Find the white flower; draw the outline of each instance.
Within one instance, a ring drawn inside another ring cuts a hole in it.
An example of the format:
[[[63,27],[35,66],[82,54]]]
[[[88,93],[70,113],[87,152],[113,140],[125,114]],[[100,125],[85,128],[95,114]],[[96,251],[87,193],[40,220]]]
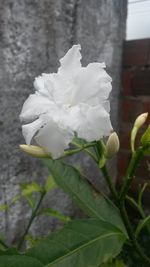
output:
[[[55,159],[56,158],[60,157],[73,139],[75,132],[79,138],[82,138],[89,142],[100,139],[104,136],[108,136],[112,129],[109,113],[109,103],[108,99],[111,88],[111,77],[105,72],[105,63],[91,63],[86,67],[82,67],[80,60],[81,60],[80,45],[74,45],[60,61],[60,66],[57,73],[45,74],[45,73],[35,79],[34,83],[35,93],[30,95],[24,104],[20,116],[21,120],[27,124],[22,126],[23,135],[28,145],[30,144],[33,137],[37,143],[37,144],[47,149]]]

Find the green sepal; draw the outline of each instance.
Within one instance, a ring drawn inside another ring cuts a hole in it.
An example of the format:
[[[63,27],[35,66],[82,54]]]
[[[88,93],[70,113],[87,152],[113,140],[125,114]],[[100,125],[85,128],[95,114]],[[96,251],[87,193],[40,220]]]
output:
[[[150,155],[150,125],[149,125],[144,133],[141,138],[141,142],[142,146],[147,146],[147,147],[144,151],[145,156],[146,155]]]

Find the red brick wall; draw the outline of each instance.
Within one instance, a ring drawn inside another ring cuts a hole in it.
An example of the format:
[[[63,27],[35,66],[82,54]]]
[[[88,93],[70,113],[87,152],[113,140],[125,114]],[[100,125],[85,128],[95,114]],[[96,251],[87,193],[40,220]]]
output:
[[[150,124],[150,39],[143,39],[145,40],[126,41],[124,45],[123,64],[122,90],[121,101],[121,127],[120,131],[121,143],[121,149],[119,154],[118,179],[118,184],[120,184],[128,162],[130,158],[130,150],[129,152],[130,144],[130,132],[134,121],[138,115],[144,112],[149,112],[149,117],[147,121],[147,125]],[[146,182],[150,182],[150,173],[147,166],[147,160],[150,164],[150,158],[147,157],[142,163],[137,173],[137,178],[135,179],[131,189],[132,193],[136,193],[138,184]],[[140,133],[145,130],[143,128]],[[137,144],[139,141],[138,137]]]

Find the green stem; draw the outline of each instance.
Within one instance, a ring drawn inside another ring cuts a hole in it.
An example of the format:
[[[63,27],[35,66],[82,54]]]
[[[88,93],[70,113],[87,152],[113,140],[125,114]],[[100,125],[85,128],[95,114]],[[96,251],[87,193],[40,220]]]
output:
[[[134,235],[134,229],[133,229],[129,219],[128,216],[127,212],[125,208],[124,204],[121,204],[119,207],[120,212],[123,220],[126,226],[127,231],[133,246],[135,249],[135,250],[144,261],[145,263],[150,265],[150,260],[144,252],[142,248],[138,242],[137,241]]]
[[[147,217],[143,208],[141,204],[140,206],[138,203],[137,204],[135,200],[127,195],[126,198],[126,199],[130,205],[136,209],[139,213],[142,219],[146,219],[146,217]],[[146,225],[147,230],[150,234],[150,228],[149,223],[148,225]]]
[[[93,159],[97,164],[98,162],[94,154],[89,150],[88,149],[88,148],[96,146],[95,145],[95,143],[87,144],[86,144],[82,146],[76,142],[74,142],[76,141],[72,142],[72,144],[80,148],[74,150],[78,151],[75,153],[83,151],[87,153],[88,155],[89,153],[89,157],[90,155],[92,159],[93,157]]]
[[[142,208],[137,204],[135,200],[127,195],[126,194],[126,199],[130,205],[138,211],[142,219],[145,219],[146,216],[144,211],[143,208]]]
[[[122,201],[124,200],[127,193],[133,180],[134,176],[134,174],[137,168],[140,161],[144,154],[144,152],[142,148],[140,148],[140,149],[133,153],[127,169],[127,170],[124,180],[121,190],[120,195],[120,200]]]
[[[81,147],[80,147],[76,149],[65,151],[63,156],[60,158],[63,158],[67,156],[73,155],[82,151],[86,149],[94,146],[94,144],[92,143],[90,144],[86,144]]]
[[[37,203],[37,204],[34,210],[33,210],[30,218],[24,233],[21,238],[18,244],[18,247],[16,248],[21,249],[22,245],[23,245],[25,238],[28,233],[31,226],[36,216],[40,206],[44,197],[46,193],[44,192],[42,192],[38,202]]]
[[[129,219],[128,216],[124,203],[124,199],[121,201],[118,197],[117,191],[116,190],[112,182],[112,179],[109,174],[107,169],[106,164],[102,169],[101,167],[102,172],[110,190],[117,205],[120,211],[120,213],[126,227],[129,237],[131,241],[132,245],[137,253],[143,260],[145,263],[150,265],[150,260],[147,256],[143,251],[142,247],[140,245],[137,241],[134,235],[134,231],[131,224]]]
[[[101,169],[101,170],[106,181],[109,187],[111,193],[113,197],[115,202],[118,203],[118,195],[114,185],[112,181],[112,179],[108,172],[106,165],[104,165]]]

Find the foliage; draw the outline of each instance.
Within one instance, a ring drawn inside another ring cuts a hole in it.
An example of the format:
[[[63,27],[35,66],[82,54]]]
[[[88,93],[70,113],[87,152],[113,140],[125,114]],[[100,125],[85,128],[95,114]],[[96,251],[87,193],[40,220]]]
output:
[[[150,125],[141,138],[141,145],[135,150],[135,140],[138,129],[143,123],[143,116],[136,120],[131,136],[131,147],[132,151],[131,158],[124,177],[124,181],[120,191],[118,192],[113,184],[112,179],[107,169],[107,160],[115,154],[119,148],[119,140],[117,136],[113,134],[106,143],[99,141],[88,143],[84,140],[75,137],[73,140],[73,150],[65,151],[63,156],[59,159],[55,160],[49,157],[43,160],[49,171],[49,176],[43,184],[38,184],[37,182],[25,183],[20,185],[20,193],[14,197],[10,203],[4,203],[0,205],[0,213],[6,212],[21,199],[25,199],[29,205],[31,216],[27,224],[27,226],[18,243],[13,247],[6,244],[3,238],[0,239],[0,267],[101,267],[135,267],[133,266],[142,267],[150,266],[149,244],[150,242],[150,215],[146,215],[143,205],[143,195],[147,185],[145,184],[139,188],[137,201],[128,195],[130,186],[135,176],[138,165],[144,156],[148,154],[150,150]],[[79,170],[63,161],[63,158],[80,152],[81,150],[91,156],[103,174],[111,194],[111,200],[106,196],[97,190]],[[45,197],[51,190],[55,190],[58,187],[62,188],[84,212],[86,218],[82,219],[74,220],[51,207],[41,205]],[[64,224],[60,230],[45,237],[34,238],[30,233],[30,228],[34,222],[35,218],[43,215],[54,216]],[[130,220],[126,206],[127,201],[139,213],[140,219],[134,223]],[[25,250],[24,246],[26,241],[30,244],[29,248]],[[111,142],[113,142],[113,149],[111,149]]]

